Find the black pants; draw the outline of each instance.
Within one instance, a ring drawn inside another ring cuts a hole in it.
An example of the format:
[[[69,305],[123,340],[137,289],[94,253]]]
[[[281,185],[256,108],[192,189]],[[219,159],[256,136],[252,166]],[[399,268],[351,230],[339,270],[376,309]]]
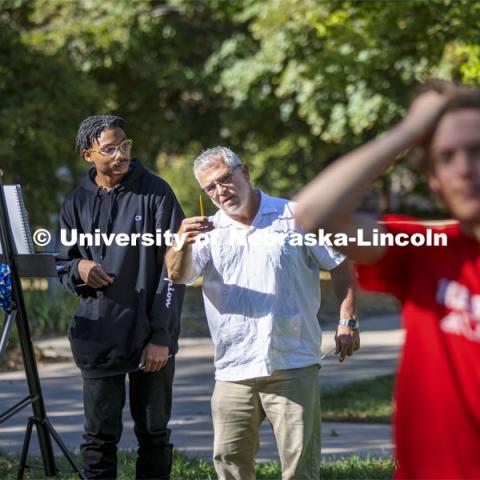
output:
[[[170,358],[166,367],[155,373],[146,373],[138,371],[129,374],[129,390],[130,410],[135,425],[134,429],[138,442],[138,455],[136,465],[136,479],[169,479],[172,462],[172,450],[173,446],[170,442],[170,431],[167,427],[171,412],[172,396],[172,385],[175,367],[174,358]],[[89,479],[115,479],[117,474],[117,447],[122,431],[122,411],[125,404],[125,382],[126,374],[94,379],[83,379],[85,423],[85,442],[81,446],[81,452],[83,457],[85,473]]]

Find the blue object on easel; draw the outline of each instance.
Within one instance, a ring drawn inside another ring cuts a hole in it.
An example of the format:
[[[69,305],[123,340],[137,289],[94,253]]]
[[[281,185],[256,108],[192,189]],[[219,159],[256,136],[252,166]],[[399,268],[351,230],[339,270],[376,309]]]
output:
[[[10,268],[8,264],[3,264],[3,262],[0,266],[0,304],[3,309],[6,313],[10,313],[12,305],[12,290],[11,281]]]

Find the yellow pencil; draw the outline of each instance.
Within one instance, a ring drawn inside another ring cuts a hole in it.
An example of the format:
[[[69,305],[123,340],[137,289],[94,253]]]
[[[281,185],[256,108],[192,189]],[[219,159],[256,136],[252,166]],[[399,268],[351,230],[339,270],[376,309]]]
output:
[[[205,216],[205,212],[203,200],[201,193],[200,196],[200,214],[201,216]]]

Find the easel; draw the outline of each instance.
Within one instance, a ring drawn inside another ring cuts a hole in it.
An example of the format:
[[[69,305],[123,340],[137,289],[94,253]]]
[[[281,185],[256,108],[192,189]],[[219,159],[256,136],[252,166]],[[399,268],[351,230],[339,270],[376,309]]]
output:
[[[28,387],[29,395],[7,410],[0,415],[0,425],[28,405],[32,406],[33,414],[28,420],[18,471],[17,478],[22,479],[26,468],[36,468],[26,464],[33,427],[36,427],[45,476],[50,477],[56,476],[58,472],[56,465],[52,444],[52,437],[74,470],[82,480],[86,480],[86,477],[54,428],[47,416],[33,347],[31,339],[20,278],[21,276],[36,277],[40,276],[45,277],[57,277],[54,256],[49,254],[16,255],[14,250],[10,222],[7,212],[3,183],[0,178],[0,239],[3,253],[0,257],[0,261],[9,265],[10,270],[12,293],[12,305],[6,319],[0,340],[0,358],[4,352],[13,323],[16,322]]]

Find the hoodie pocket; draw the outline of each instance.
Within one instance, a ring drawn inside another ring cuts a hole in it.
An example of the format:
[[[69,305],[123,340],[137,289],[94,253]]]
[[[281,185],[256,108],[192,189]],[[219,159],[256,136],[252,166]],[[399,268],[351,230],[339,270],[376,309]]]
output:
[[[145,302],[142,294],[137,294],[135,300],[125,303],[120,303],[109,298],[99,292],[98,297],[85,299],[80,304],[72,320],[69,330],[69,337],[75,361],[80,369],[107,369],[114,366],[132,362],[140,356],[150,334],[150,325],[145,310]]]

